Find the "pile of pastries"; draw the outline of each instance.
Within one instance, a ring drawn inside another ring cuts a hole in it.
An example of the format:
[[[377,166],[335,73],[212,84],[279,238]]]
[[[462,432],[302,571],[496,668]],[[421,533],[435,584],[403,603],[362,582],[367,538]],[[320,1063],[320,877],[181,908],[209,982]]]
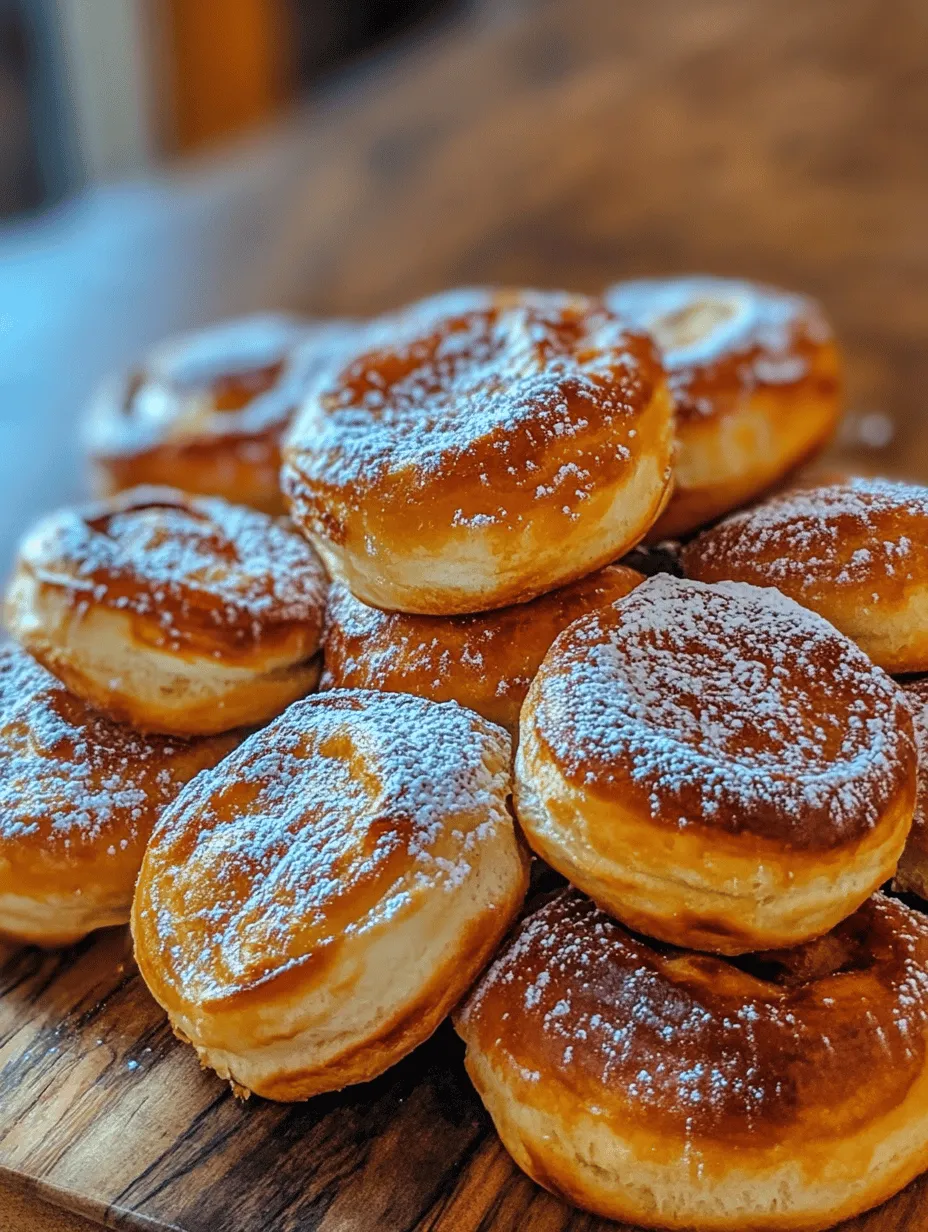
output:
[[[23,538],[7,594],[6,624],[16,644],[0,650],[0,931],[23,942],[60,946],[130,917],[138,969],[179,1036],[240,1093],[293,1101],[376,1077],[453,1016],[471,1078],[512,1157],[537,1182],[590,1212],[660,1228],[823,1228],[884,1200],[928,1166],[928,922],[918,906],[928,887],[928,488],[889,480],[795,478],[828,441],[841,411],[839,351],[819,307],[805,297],[731,279],[681,278],[617,284],[601,296],[475,288],[444,293],[370,322],[250,317],[165,345],[98,395],[86,426],[98,502],[50,514]]]

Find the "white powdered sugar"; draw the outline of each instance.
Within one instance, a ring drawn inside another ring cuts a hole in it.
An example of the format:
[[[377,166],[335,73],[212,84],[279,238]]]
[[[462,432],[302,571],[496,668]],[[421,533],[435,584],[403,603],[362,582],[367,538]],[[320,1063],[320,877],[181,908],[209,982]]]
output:
[[[697,539],[683,551],[684,567],[704,577],[724,576],[727,572],[776,585],[787,585],[795,593],[814,592],[823,582],[840,589],[892,578],[898,582],[911,578],[913,569],[925,568],[925,545],[928,540],[928,487],[884,479],[856,478],[844,482],[788,491],[747,510],[732,515]]]
[[[454,703],[438,704],[408,695],[338,690],[296,703],[275,722],[246,741],[217,773],[200,776],[166,814],[151,844],[159,872],[150,879],[149,894],[155,929],[172,951],[174,967],[195,997],[214,997],[250,978],[262,962],[279,971],[309,952],[320,953],[341,935],[372,927],[404,909],[423,888],[431,895],[455,890],[467,880],[486,840],[512,822],[507,811],[509,742],[507,734]],[[184,865],[174,857],[178,850],[190,852]]]
[[[551,749],[561,772],[580,785],[617,797],[630,789],[646,800],[652,816],[680,828],[694,823],[774,837],[797,847],[829,847],[858,837],[878,820],[911,771],[913,751],[903,695],[893,681],[823,619],[774,591],[730,582],[711,587],[662,575],[647,580],[624,600],[576,623],[556,641],[533,687],[535,729]]]
[[[667,1116],[683,1132],[738,1137],[747,1129],[783,1130],[814,1101],[830,1108],[845,1096],[847,1077],[869,1063],[888,1069],[920,1063],[928,1021],[928,933],[921,918],[903,905],[878,894],[826,938],[792,950],[734,960],[688,953],[638,938],[576,891],[567,889],[525,920],[482,978],[461,1015],[462,1034],[492,1049],[495,1066],[507,1067],[522,1080],[534,1072],[567,1086],[591,1116],[600,1114],[588,1096],[598,1088],[612,1115],[621,1107],[626,1115]],[[858,1013],[873,1020],[866,1030],[852,1030],[847,1017]]]
[[[217,759],[232,743],[231,738],[215,744],[216,756],[203,756],[197,765],[190,765],[190,746],[185,741],[141,733],[107,720],[67,692],[63,685],[22,651],[7,646],[0,651],[0,846],[40,837],[51,851],[73,849],[95,841],[112,826],[118,828],[120,850],[150,829],[161,807],[171,799],[194,770]]]
[[[431,300],[370,327],[366,353],[318,382],[290,433],[289,454],[297,475],[284,470],[284,487],[299,487],[300,476],[312,482],[344,488],[355,483],[377,484],[386,474],[413,492],[417,479],[440,470],[463,474],[486,488],[487,507],[454,516],[455,526],[475,517],[485,526],[507,516],[492,500],[514,490],[571,507],[597,487],[598,465],[631,459],[625,439],[649,394],[657,371],[645,373],[641,358],[644,339],[633,341],[615,317],[595,301],[553,293],[522,293],[518,300],[499,308],[481,307],[479,290]],[[602,457],[582,443],[596,437],[608,442]],[[562,447],[573,442],[574,457],[562,459]]]
[[[919,765],[917,798],[913,828],[921,843],[928,835],[928,677],[906,682],[903,687],[912,714]]]
[[[649,332],[660,346],[672,391],[683,409],[707,416],[715,410],[713,399],[694,388],[700,377],[712,366],[730,360],[740,361],[738,371],[741,386],[789,384],[799,381],[809,372],[808,357],[797,347],[800,340],[823,344],[832,334],[817,305],[806,297],[746,281],[704,276],[683,278],[635,280],[614,285],[605,294],[607,304],[634,327]]]
[[[167,489],[141,488],[103,504],[76,510],[65,509],[42,520],[23,542],[20,557],[41,581],[65,588],[76,601],[94,602],[161,619],[167,635],[182,635],[184,621],[197,618],[218,628],[239,625],[248,636],[259,637],[265,628],[295,622],[321,627],[326,589],[325,573],[312,548],[288,522],[214,498],[195,498]]]
[[[307,390],[320,373],[352,347],[356,327],[349,321],[309,322],[273,313],[226,321],[164,343],[154,349],[140,367],[103,385],[94,402],[83,433],[87,449],[102,457],[132,456],[168,443],[194,443],[219,438],[246,438],[282,428],[288,423]]]

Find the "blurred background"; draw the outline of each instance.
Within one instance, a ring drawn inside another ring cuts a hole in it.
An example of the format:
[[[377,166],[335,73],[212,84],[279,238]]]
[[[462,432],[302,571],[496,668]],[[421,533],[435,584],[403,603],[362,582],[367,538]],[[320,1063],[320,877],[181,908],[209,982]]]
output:
[[[0,0],[0,569],[6,570],[15,536],[40,511],[84,492],[76,426],[93,385],[159,338],[220,316],[274,306],[319,314],[366,314],[451,284],[491,281],[596,290],[622,276],[702,271],[764,279],[821,297],[846,343],[850,418],[839,448],[856,466],[928,476],[928,431],[923,392],[928,386],[928,5],[922,0],[467,0]]]
[[[461,7],[458,0],[197,0],[0,0],[0,216],[44,208],[94,181],[131,175],[205,147],[266,121],[341,66],[438,13]]]

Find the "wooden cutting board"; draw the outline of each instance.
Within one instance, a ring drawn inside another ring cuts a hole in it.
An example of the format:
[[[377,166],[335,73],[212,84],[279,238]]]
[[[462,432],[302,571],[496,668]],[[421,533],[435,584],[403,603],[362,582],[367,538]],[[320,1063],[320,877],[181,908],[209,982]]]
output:
[[[200,1070],[192,1050],[176,1041],[134,969],[127,932],[116,928],[61,954],[0,947],[0,1177],[113,1228],[184,1232],[505,1232],[591,1232],[619,1227],[571,1210],[527,1180],[510,1162],[465,1075],[460,1044],[447,1024],[415,1054],[374,1083],[293,1106],[235,1100],[226,1084]],[[870,1232],[928,1231],[928,1181],[925,1177],[882,1208],[841,1227]]]

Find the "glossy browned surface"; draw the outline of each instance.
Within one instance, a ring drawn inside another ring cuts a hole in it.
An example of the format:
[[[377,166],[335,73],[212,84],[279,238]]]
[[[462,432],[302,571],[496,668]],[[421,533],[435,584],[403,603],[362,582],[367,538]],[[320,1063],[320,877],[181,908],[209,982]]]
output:
[[[219,499],[192,497],[171,489],[139,488],[98,503],[49,515],[22,541],[19,564],[52,599],[63,601],[79,617],[99,606],[130,617],[134,639],[141,645],[217,657],[233,662],[251,655],[291,649],[295,661],[315,654],[321,638],[327,581],[314,551],[290,524],[255,511],[233,507]]]
[[[917,894],[923,899],[928,899],[928,677],[906,681],[903,685],[913,716],[913,723],[919,759],[918,786],[913,823],[899,867],[897,878],[900,887]]]
[[[285,446],[282,486],[296,522],[335,544],[388,544],[396,538],[426,545],[492,534],[502,556],[507,535],[560,533],[635,469],[644,449],[654,447],[641,422],[664,381],[651,339],[625,331],[598,299],[550,294],[521,296],[503,292],[486,308],[448,296],[416,306],[374,328],[370,346],[316,385]]]
[[[0,890],[35,897],[123,892],[128,903],[148,838],[162,810],[197,773],[216,764],[240,742],[237,734],[192,741],[142,734],[104,718],[66,690],[63,685],[19,649],[7,646],[0,650]]]
[[[214,775],[203,776],[163,819],[146,852],[132,913],[138,957],[150,986],[165,1006],[217,1007],[267,1001],[296,984],[308,990],[340,963],[343,943],[410,914],[424,889],[416,870],[435,891],[465,875],[481,859],[480,825],[497,821],[501,800],[489,800],[483,762],[493,765],[500,784],[508,784],[509,741],[503,732],[460,707],[436,706],[412,696],[355,691],[325,693],[295,704],[273,723],[252,736]],[[255,1032],[273,1038],[273,1027],[258,1021]]]
[[[913,807],[916,763],[910,716],[902,693],[852,643],[825,622],[769,589],[738,587],[727,590],[662,576],[651,578],[625,598],[577,621],[554,642],[529,692],[521,723],[539,741],[538,763],[551,766],[574,789],[672,833],[695,826],[714,833],[769,840],[791,851],[828,851],[861,841],[882,819]],[[598,834],[604,848],[623,858],[623,831],[619,825]]]
[[[886,484],[876,480],[860,479],[784,492],[705,531],[682,550],[682,563],[687,576],[710,583],[728,579],[763,586],[774,586],[806,606],[816,609],[841,628],[841,618],[835,619],[843,602],[870,611],[875,622],[882,612],[899,608],[912,588],[928,586],[928,486]]]
[[[634,935],[575,890],[567,890],[522,923],[471,996],[459,1018],[458,1032],[499,1068],[525,1101],[570,1125],[594,1106],[621,1136],[645,1142],[653,1135],[668,1153],[678,1153],[687,1139],[697,1147],[711,1142],[760,1151],[778,1144],[817,1152],[828,1140],[856,1133],[862,1124],[894,1109],[924,1069],[928,1023],[928,925],[920,914],[878,894],[826,937],[791,950],[750,956],[734,961],[673,949]]]
[[[642,579],[640,574],[625,566],[608,566],[597,573],[533,601],[485,614],[451,617],[420,616],[380,611],[358,600],[339,582],[330,588],[326,623],[324,687],[370,688],[418,694],[436,701],[454,700],[515,732],[523,699],[543,657],[557,635],[578,618],[629,593]]]
[[[146,363],[104,383],[92,401],[88,416],[88,451],[97,488],[104,494],[143,484],[170,484],[188,491],[218,496],[274,512],[283,512],[278,480],[281,437],[315,371],[325,364],[342,337],[341,326],[323,327],[283,315],[255,314],[168,341],[154,350]]]
[[[660,347],[673,395],[678,421],[685,426],[690,420],[719,417],[734,409],[757,389],[784,387],[792,396],[803,395],[835,400],[838,387],[832,336],[818,306],[811,301],[756,284],[711,279],[635,280],[614,285],[606,294],[607,303],[634,327],[653,333]]]

